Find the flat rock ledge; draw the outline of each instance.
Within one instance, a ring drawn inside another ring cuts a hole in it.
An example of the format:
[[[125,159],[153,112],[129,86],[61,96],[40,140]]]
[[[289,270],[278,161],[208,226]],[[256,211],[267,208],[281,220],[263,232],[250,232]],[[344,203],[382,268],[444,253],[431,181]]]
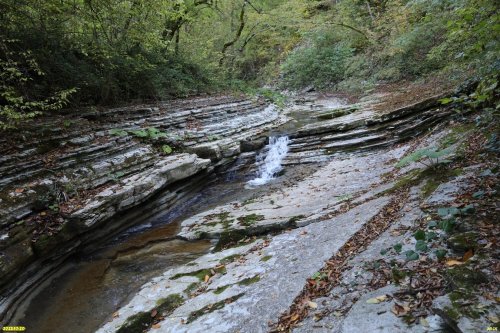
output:
[[[102,333],[115,332],[136,314],[140,312],[153,310],[160,300],[176,294],[184,299],[183,303],[162,321],[157,332],[247,332],[251,326],[253,332],[268,332],[268,322],[276,319],[280,313],[288,309],[290,304],[303,287],[304,281],[320,269],[324,264],[344,243],[389,202],[390,197],[383,197],[363,204],[339,216],[284,233],[265,243],[261,241],[245,246],[203,256],[181,268],[167,271],[162,276],[143,286],[140,292],[126,305],[120,309],[115,317],[97,332]],[[210,305],[237,297],[235,301],[206,315],[196,317],[196,313]],[[214,274],[208,281],[194,276],[205,270],[216,270],[224,264],[224,274]],[[204,291],[196,296],[189,295],[189,286],[194,283]],[[235,261],[223,264],[228,260]]]

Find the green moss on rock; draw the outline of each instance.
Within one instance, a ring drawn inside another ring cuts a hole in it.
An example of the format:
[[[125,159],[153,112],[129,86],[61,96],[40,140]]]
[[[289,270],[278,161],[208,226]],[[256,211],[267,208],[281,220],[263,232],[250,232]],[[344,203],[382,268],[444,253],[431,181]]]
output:
[[[238,285],[245,286],[247,286],[255,283],[259,281],[260,281],[260,276],[257,275],[251,278],[247,278],[239,282],[238,281]]]
[[[264,220],[264,215],[252,214],[248,215],[247,215],[239,217],[237,219],[240,225],[246,226],[250,226],[254,224],[258,221]]]
[[[156,311],[161,314],[165,315],[171,312],[184,303],[184,299],[181,295],[177,294],[174,294],[170,295],[165,298],[160,299],[156,302],[157,306]]]
[[[147,312],[140,312],[128,318],[125,322],[116,332],[119,333],[135,333],[142,332],[147,329],[150,325],[152,321],[151,314]]]
[[[461,266],[456,266],[450,269],[446,272],[447,279],[451,285],[455,287],[455,289],[460,288],[466,290],[472,290],[478,286],[483,283],[487,283],[488,279],[486,275],[480,270],[469,267],[466,265],[459,265]]]
[[[215,290],[214,291],[213,293],[216,294],[220,294],[226,290],[226,289],[230,287],[230,285],[226,285],[226,286],[219,287]]]
[[[238,244],[238,242],[246,238],[247,237],[247,233],[245,231],[241,230],[232,230],[221,233],[220,237],[215,247],[214,248],[214,252],[217,252],[230,247]]]
[[[158,300],[156,303],[156,307],[149,312],[140,312],[134,315],[129,317],[125,322],[116,332],[119,333],[139,333],[144,331],[148,329],[153,323],[158,316],[165,316],[171,313],[178,307],[184,303],[184,298],[178,294],[173,294]],[[152,311],[156,309],[156,316],[152,316]]]
[[[187,319],[186,323],[190,323],[194,321],[205,314],[207,314],[217,310],[221,309],[227,304],[229,304],[235,301],[242,296],[243,296],[243,292],[242,294],[237,295],[220,301],[212,304],[210,304],[196,311],[191,312]]]
[[[305,218],[305,215],[298,215],[291,217],[288,222],[290,223],[288,224],[294,225],[300,220]]]
[[[190,276],[198,278],[201,281],[203,281],[206,275],[211,275],[211,270],[209,269],[203,269],[195,271],[184,273],[179,273],[175,275],[170,278],[171,280],[175,280],[185,276]]]

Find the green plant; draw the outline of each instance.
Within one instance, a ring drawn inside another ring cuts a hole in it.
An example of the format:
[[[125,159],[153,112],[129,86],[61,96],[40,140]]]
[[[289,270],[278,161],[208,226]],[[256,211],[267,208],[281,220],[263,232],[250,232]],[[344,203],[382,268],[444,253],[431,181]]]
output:
[[[337,40],[337,36],[327,32],[322,32],[314,35],[311,45],[305,45],[297,49],[290,54],[281,67],[283,75],[283,81],[285,86],[296,89],[310,85],[313,85],[319,88],[323,88],[334,85],[344,79],[348,61],[355,51],[347,42]]]
[[[444,159],[439,159],[450,154],[452,150],[448,148],[437,151],[436,149],[424,149],[418,150],[400,160],[396,165],[397,168],[400,168],[409,164],[413,162],[418,162],[428,167],[434,167],[440,163],[448,163],[451,161]]]
[[[322,272],[318,272],[314,273],[311,277],[312,281],[313,280],[319,281],[325,279],[329,276],[326,273]]]
[[[411,261],[418,260],[419,258],[419,254],[416,252],[412,250],[410,250],[405,252],[406,259],[407,261]]]
[[[120,136],[127,136],[128,134],[128,132],[124,130],[120,129],[111,129],[110,132],[111,135]]]
[[[172,149],[169,145],[162,145],[162,149],[163,153],[168,154],[172,153],[173,150]]]
[[[29,120],[47,111],[54,111],[62,108],[69,103],[69,97],[78,90],[75,88],[60,90],[47,96],[34,96],[33,92],[34,80],[42,77],[46,74],[41,68],[30,50],[25,50],[19,51],[15,49],[19,41],[14,39],[7,39],[0,35],[0,129],[16,128],[20,122]]]
[[[48,206],[48,208],[52,211],[56,213],[59,212],[59,204],[57,203],[55,203]]]

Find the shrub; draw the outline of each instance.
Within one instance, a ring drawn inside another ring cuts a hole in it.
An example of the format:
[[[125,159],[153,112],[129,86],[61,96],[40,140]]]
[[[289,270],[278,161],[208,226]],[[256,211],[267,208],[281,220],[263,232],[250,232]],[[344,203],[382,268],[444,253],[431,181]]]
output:
[[[281,66],[284,86],[295,89],[307,86],[311,84],[318,88],[323,88],[334,85],[344,79],[348,61],[354,55],[354,49],[350,47],[348,43],[344,42],[339,42],[330,35],[316,36],[310,46],[305,45],[293,51]]]

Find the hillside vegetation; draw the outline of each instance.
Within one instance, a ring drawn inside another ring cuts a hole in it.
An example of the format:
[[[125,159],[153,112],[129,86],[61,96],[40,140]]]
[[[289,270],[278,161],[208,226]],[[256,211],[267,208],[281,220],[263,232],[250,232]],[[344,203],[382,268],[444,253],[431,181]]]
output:
[[[496,77],[499,67],[499,3],[494,0],[341,0],[250,0],[221,1],[213,0],[0,0],[0,126],[5,129],[38,115],[65,107],[83,105],[109,105],[144,100],[162,99],[225,90],[253,91],[253,87],[269,84],[283,88],[299,89],[310,86],[321,89],[338,89],[346,91],[366,91],[379,82],[392,82],[407,79],[415,80],[432,74],[459,81],[469,77],[478,80],[488,76]]]

